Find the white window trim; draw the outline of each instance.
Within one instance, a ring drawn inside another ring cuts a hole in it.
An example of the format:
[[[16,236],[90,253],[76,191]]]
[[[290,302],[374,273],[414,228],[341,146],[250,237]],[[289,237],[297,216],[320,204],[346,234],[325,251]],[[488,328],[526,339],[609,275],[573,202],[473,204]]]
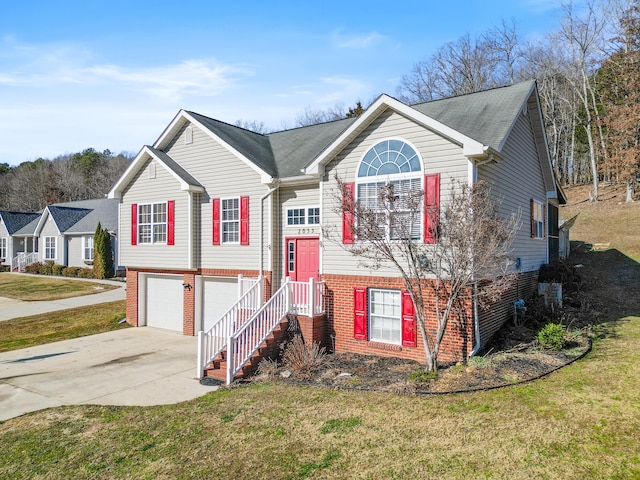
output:
[[[533,215],[535,234],[533,238],[537,240],[544,240],[546,237],[545,226],[546,222],[545,215],[545,204],[535,199],[533,199],[534,210]],[[540,218],[537,217],[538,206],[540,210]],[[539,236],[539,229],[541,234]]]
[[[83,236],[83,260],[86,261],[93,261],[94,259],[94,242],[93,244],[94,237],[90,235],[87,235]],[[88,258],[86,254],[89,248],[91,253],[90,258]],[[88,245],[88,244],[90,240],[91,246]]]
[[[44,260],[53,260],[55,261],[57,257],[57,238],[54,236],[45,236],[44,239]],[[48,240],[52,240],[52,246],[48,246],[47,244]],[[48,254],[50,250],[53,250],[53,256],[48,255]]]
[[[367,316],[369,341],[398,345],[402,345],[402,293],[400,290],[380,288],[368,288],[367,297]],[[373,321],[372,316],[385,317],[389,318],[392,316],[386,315],[380,315],[372,314],[373,292],[391,292],[398,295],[398,315],[396,319],[395,315],[393,320],[397,320],[398,330],[397,329],[398,339],[399,340],[395,341],[389,339],[373,337]]]
[[[0,259],[6,259],[7,257],[8,242],[8,238],[6,237],[0,237]]]
[[[372,144],[362,155],[357,165],[355,176],[354,188],[355,201],[359,200],[358,194],[360,185],[375,183],[389,183],[395,181],[419,179],[422,190],[425,191],[425,181],[424,162],[418,149],[410,142],[405,139],[398,137],[387,137]],[[374,176],[360,177],[358,175],[362,162],[371,149],[383,141],[399,141],[404,143],[414,150],[419,160],[421,169],[420,172],[405,172],[394,174],[386,174]],[[424,231],[424,216],[423,214],[424,202],[421,202],[419,216],[419,233]],[[390,237],[390,222],[388,218],[386,221],[386,233],[388,242],[394,242]],[[422,233],[417,236],[416,241],[424,241]],[[359,241],[356,237],[355,241]]]
[[[320,205],[308,205],[306,206],[292,206],[286,208],[285,217],[285,227],[290,228],[295,228],[303,226],[312,226],[310,227],[320,226],[321,222],[320,211]],[[304,210],[304,223],[294,224],[289,224],[289,212],[294,210]],[[319,219],[318,223],[309,223],[309,209],[318,209],[318,215]]]
[[[237,197],[226,197],[220,199],[220,243],[224,245],[240,245],[241,230],[241,200],[239,196]],[[231,200],[237,200],[237,212],[238,210],[237,220],[224,220],[224,202]],[[237,241],[225,241],[225,224],[233,224],[237,224]]]
[[[140,245],[167,245],[168,229],[168,202],[151,202],[138,204],[137,221],[137,243]],[[160,222],[154,223],[154,205],[165,205],[165,216],[166,218],[165,222]],[[165,241],[154,241],[154,225],[165,225]],[[150,223],[144,223],[140,221],[140,212],[142,207],[149,206],[151,207],[150,216]],[[143,241],[141,234],[141,226],[150,225],[150,241]]]

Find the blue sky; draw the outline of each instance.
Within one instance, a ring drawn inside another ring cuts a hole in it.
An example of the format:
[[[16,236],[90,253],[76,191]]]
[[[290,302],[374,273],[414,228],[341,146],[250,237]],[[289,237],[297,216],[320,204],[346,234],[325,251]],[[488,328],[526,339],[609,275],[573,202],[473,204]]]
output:
[[[271,128],[293,127],[296,114],[307,108],[329,108],[339,102],[351,107],[357,100],[368,101],[382,93],[395,94],[401,77],[416,62],[434,52],[438,47],[469,32],[473,37],[500,23],[501,18],[515,20],[523,37],[534,39],[556,28],[560,12],[554,0],[432,1],[405,0],[387,1],[215,1],[193,0],[189,2],[98,0],[70,1],[32,0],[4,3],[0,10],[0,163],[14,164],[92,148],[136,153],[144,144],[152,144],[181,108],[232,123],[240,119],[261,121]]]

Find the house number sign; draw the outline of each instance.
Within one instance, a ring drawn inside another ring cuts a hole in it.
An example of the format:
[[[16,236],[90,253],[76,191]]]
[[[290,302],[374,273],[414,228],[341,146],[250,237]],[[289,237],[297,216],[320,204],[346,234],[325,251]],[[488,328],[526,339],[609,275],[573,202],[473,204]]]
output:
[[[298,234],[300,235],[304,235],[315,234],[316,232],[314,228],[299,228],[298,230]]]

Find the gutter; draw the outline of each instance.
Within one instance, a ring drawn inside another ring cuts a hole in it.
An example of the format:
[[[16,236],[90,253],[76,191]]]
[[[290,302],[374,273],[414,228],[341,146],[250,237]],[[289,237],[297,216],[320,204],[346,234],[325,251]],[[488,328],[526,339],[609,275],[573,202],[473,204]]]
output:
[[[480,334],[479,322],[478,309],[477,292],[478,290],[477,283],[474,283],[473,288],[473,310],[474,332],[476,341],[471,352],[470,351],[469,357],[473,357],[477,354],[481,347]]]
[[[275,186],[273,187],[266,193],[260,198],[260,254],[260,258],[259,275],[262,276],[263,274],[264,250],[264,200],[273,194],[277,190],[278,190],[280,185],[280,181],[276,180]],[[271,220],[270,225],[271,227]]]

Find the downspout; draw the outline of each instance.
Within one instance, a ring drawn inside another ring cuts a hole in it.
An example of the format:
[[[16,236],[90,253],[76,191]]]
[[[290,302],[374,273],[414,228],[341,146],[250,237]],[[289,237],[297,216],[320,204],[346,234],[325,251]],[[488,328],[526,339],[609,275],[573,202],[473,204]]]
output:
[[[193,270],[194,266],[194,259],[193,250],[194,252],[193,243],[194,238],[193,231],[193,203],[194,199],[192,190],[187,193],[189,198],[188,207],[188,253],[187,251],[188,259],[188,268]]]
[[[474,329],[475,343],[472,350],[469,355],[470,358],[477,354],[481,347],[480,334],[479,322],[478,309],[478,299],[477,301],[478,290],[477,283],[473,283],[473,315]]]
[[[261,197],[260,202],[261,209],[260,210],[260,258],[259,275],[262,276],[263,274],[264,250],[264,200],[267,198],[277,190],[278,190],[280,183],[277,179],[274,187],[273,187],[266,193]]]

